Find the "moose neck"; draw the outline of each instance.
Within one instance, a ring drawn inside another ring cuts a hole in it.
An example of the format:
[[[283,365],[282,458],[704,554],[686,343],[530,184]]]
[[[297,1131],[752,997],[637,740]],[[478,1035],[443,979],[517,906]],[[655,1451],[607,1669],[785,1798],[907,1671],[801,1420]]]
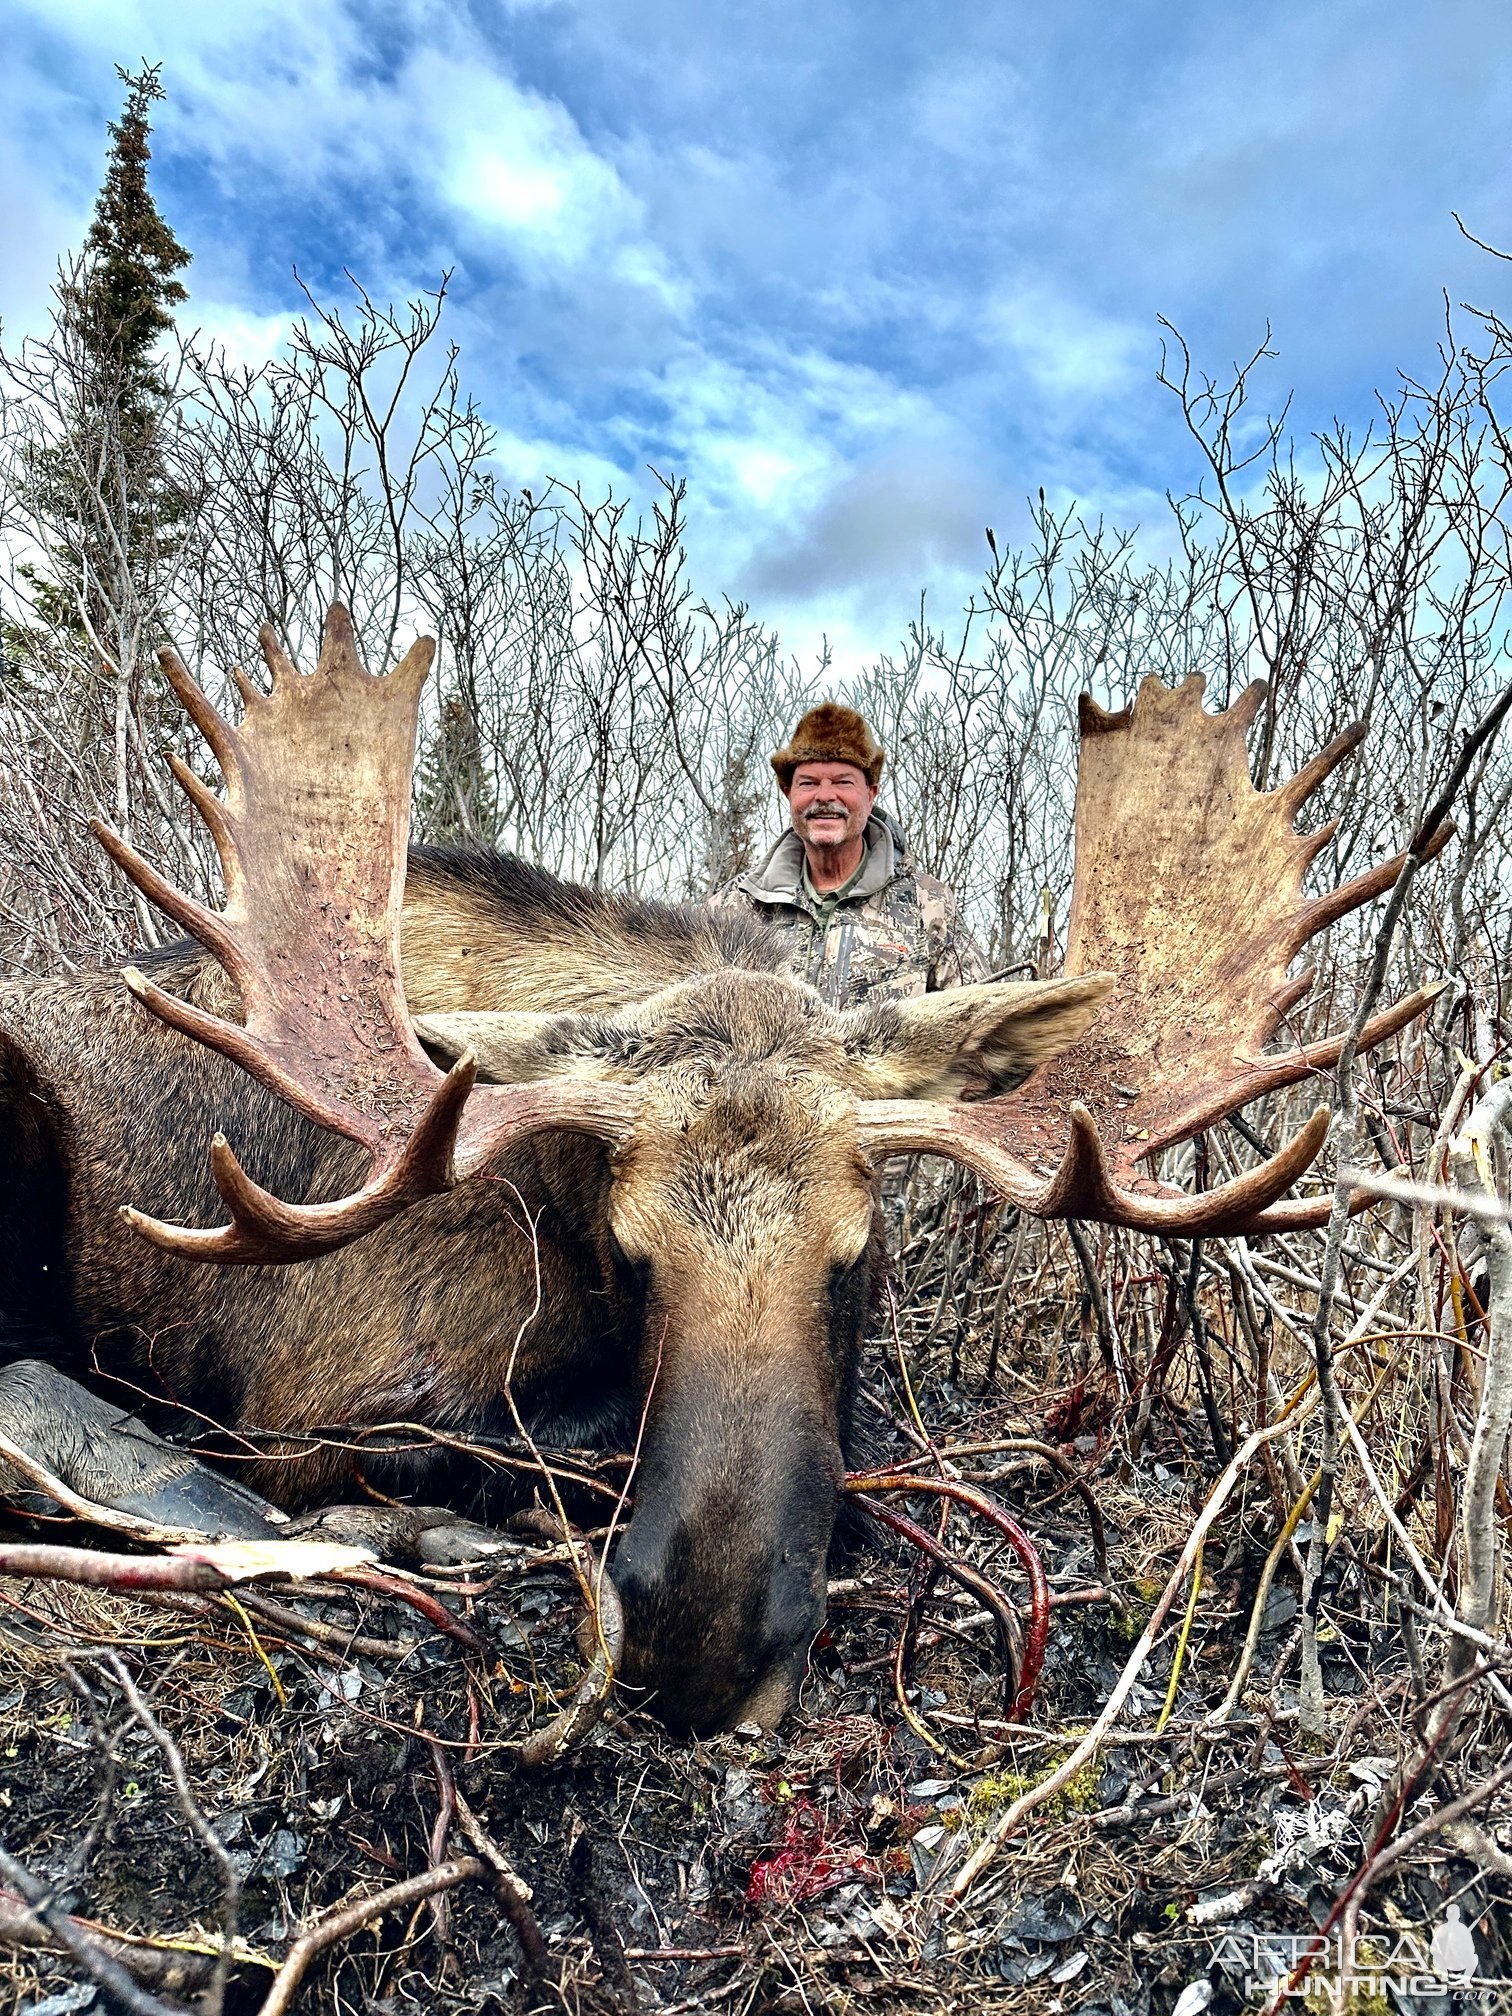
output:
[[[609,1011],[647,998],[678,982],[733,966],[772,971],[781,964],[781,948],[764,929],[739,919],[628,898],[612,897],[565,883],[510,856],[487,850],[426,850],[411,851],[401,931],[401,962],[406,1002],[412,1015],[518,1009],[538,1012]]]

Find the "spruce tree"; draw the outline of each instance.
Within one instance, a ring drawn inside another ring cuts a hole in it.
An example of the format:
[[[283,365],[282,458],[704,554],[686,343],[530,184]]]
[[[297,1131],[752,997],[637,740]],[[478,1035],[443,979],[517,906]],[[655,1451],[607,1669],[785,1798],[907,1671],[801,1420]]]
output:
[[[444,699],[436,729],[428,739],[417,769],[415,792],[415,825],[418,836],[427,844],[494,843],[498,837],[499,815],[495,792],[484,767],[475,705],[459,690]]]
[[[134,596],[143,595],[184,508],[165,473],[160,431],[169,394],[157,353],[187,292],[177,276],[191,258],[162,216],[149,187],[151,108],[165,96],[155,64],[133,74],[117,66],[127,93],[121,116],[111,124],[107,168],[82,256],[59,284],[58,346],[70,364],[64,436],[38,451],[33,467],[41,515],[67,531],[51,546],[49,569],[32,571],[37,613],[53,630],[80,636],[86,613],[98,637],[106,634],[109,608],[119,600],[122,550]]]
[[[74,316],[86,352],[101,368],[102,389],[114,399],[128,449],[147,449],[167,392],[154,353],[172,324],[172,309],[188,297],[176,274],[190,263],[190,256],[161,216],[148,184],[150,107],[164,98],[157,65],[134,75],[118,66],[116,72],[129,91],[120,119],[110,125],[111,144],[105,177],[85,245],[85,260],[79,283],[64,289],[65,310]]]

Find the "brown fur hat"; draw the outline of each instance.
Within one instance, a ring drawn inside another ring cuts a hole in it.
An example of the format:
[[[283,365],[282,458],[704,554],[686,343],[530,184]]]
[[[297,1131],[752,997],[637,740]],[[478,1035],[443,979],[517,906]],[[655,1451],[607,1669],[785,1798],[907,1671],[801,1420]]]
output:
[[[860,712],[846,705],[827,701],[805,713],[798,723],[788,744],[774,752],[769,760],[784,794],[790,790],[795,769],[805,762],[846,762],[863,771],[873,791],[878,788],[886,758]]]

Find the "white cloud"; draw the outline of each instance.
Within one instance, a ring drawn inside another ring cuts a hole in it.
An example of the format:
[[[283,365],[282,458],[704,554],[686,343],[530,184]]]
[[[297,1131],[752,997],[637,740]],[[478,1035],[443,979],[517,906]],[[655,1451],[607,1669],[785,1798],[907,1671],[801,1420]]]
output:
[[[528,434],[503,426],[497,433],[491,460],[504,484],[513,491],[529,488],[539,501],[552,481],[579,486],[586,498],[593,502],[611,493],[624,494],[628,476],[623,466],[563,433],[544,431]]]
[[[844,468],[800,523],[757,555],[750,574],[757,589],[791,597],[809,597],[891,582],[908,582],[910,595],[942,571],[953,576],[980,563],[983,527],[991,508],[991,489],[979,464],[963,449],[952,450],[940,441],[896,441]]]
[[[508,153],[494,140],[484,140],[461,149],[451,164],[450,192],[458,207],[470,208],[486,220],[512,228],[538,229],[559,223],[566,201],[565,176],[557,169]]]
[[[692,338],[679,344],[663,365],[640,374],[638,386],[645,404],[661,414],[660,429],[678,444],[678,466],[689,476],[703,508],[744,524],[746,543],[770,538],[773,527],[796,521],[813,506],[849,463],[885,439],[936,424],[932,401],[863,365],[841,361],[810,347],[789,347],[773,334],[736,344],[726,337],[727,353],[718,356]],[[619,430],[628,450],[639,446],[640,423],[626,419]]]
[[[410,57],[392,91],[411,108],[411,124],[417,128],[416,170],[429,176],[451,206],[479,224],[525,242],[535,256],[571,264],[602,242],[636,234],[641,224],[639,207],[614,170],[586,142],[565,107],[482,65],[478,51],[443,54],[424,48]]]
[[[1112,398],[1127,390],[1137,370],[1148,369],[1151,350],[1150,333],[1102,313],[1042,280],[1024,279],[999,290],[984,307],[979,328],[986,346],[1002,345],[1020,365],[1036,391],[1057,401]]]
[[[291,310],[260,315],[233,304],[196,295],[185,318],[204,347],[218,350],[232,367],[255,369],[282,350],[290,338],[298,316]]]

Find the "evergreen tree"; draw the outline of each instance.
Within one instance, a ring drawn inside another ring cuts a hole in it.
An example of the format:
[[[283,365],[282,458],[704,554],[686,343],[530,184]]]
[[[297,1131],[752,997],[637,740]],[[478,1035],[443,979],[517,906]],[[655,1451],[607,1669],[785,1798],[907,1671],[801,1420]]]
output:
[[[165,475],[160,433],[169,391],[158,360],[160,341],[172,327],[172,309],[188,297],[176,275],[191,258],[157,209],[148,181],[151,107],[164,97],[156,64],[134,74],[117,67],[128,94],[119,120],[112,122],[106,171],[82,257],[59,285],[58,339],[69,379],[63,437],[38,450],[33,465],[40,516],[64,530],[51,546],[48,573],[32,570],[37,614],[53,629],[77,635],[84,630],[79,594],[98,637],[106,635],[109,607],[119,605],[123,554],[131,590],[142,595],[185,507]]]
[[[156,346],[172,326],[172,309],[188,297],[176,275],[191,258],[160,214],[148,184],[150,107],[164,98],[157,65],[133,75],[119,66],[116,72],[129,91],[120,119],[110,125],[111,145],[106,172],[85,246],[85,262],[78,282],[64,290],[65,311],[74,315],[85,351],[102,372],[101,390],[113,398],[128,448],[148,448],[167,392],[155,358]]]
[[[460,690],[443,700],[436,730],[428,739],[417,769],[415,789],[415,825],[418,838],[429,844],[494,843],[498,836],[499,818],[495,792],[484,768],[476,710]]]

